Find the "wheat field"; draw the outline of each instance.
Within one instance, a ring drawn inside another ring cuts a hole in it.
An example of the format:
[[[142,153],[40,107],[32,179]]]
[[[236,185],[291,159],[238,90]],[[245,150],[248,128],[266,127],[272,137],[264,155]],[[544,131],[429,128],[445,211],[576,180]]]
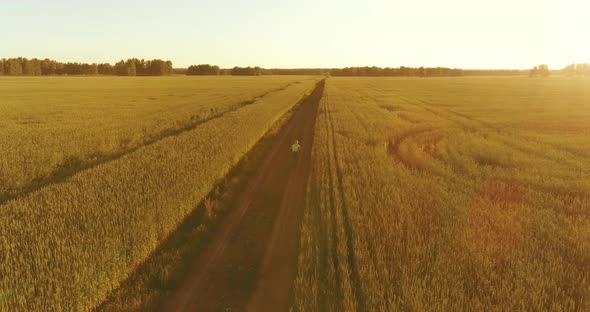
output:
[[[328,78],[316,126],[312,157],[313,165],[307,192],[293,307],[300,311],[398,311],[590,311],[590,80],[557,78],[548,79],[468,77],[425,79],[372,78]]]
[[[270,92],[277,91],[307,78],[291,76],[260,77],[256,79],[241,77],[173,77],[145,77],[139,78],[115,77],[0,77],[0,134],[4,139],[0,141],[0,151],[4,152],[0,160],[0,202],[19,195],[24,191],[28,191],[85,166],[118,156],[165,137],[197,126],[211,118],[240,107]]]
[[[73,108],[66,113],[71,120],[60,127],[59,118],[48,114],[43,101],[30,101],[37,109],[27,113],[35,120],[45,120],[57,130],[53,135],[36,128],[38,124],[28,124],[30,132],[15,132],[25,143],[14,146],[15,150],[5,150],[6,144],[14,144],[13,140],[3,140],[2,152],[21,157],[32,155],[63,157],[70,152],[80,157],[101,147],[101,142],[118,142],[128,134],[142,133],[142,125],[152,125],[152,133],[162,126],[158,118],[183,120],[210,108],[224,112],[195,125],[140,146],[116,157],[76,172],[65,180],[55,182],[6,202],[0,206],[0,311],[88,311],[100,304],[138,265],[142,263],[200,202],[212,188],[217,180],[223,177],[281,116],[313,89],[316,80],[304,77],[288,78],[198,79],[175,77],[171,78],[122,81],[116,78],[95,78],[105,88],[113,88],[112,93],[117,94],[117,86],[153,85],[156,89],[144,93],[159,92],[164,99],[152,106],[145,102],[125,108],[123,99],[144,98],[143,91],[125,96],[110,104],[105,103],[104,112],[99,101],[93,106],[84,101],[69,103]],[[176,96],[184,95],[187,99],[176,104],[166,98],[169,91],[164,86],[169,83],[177,86]],[[49,142],[63,142],[64,145],[49,146],[44,150],[31,142],[31,133],[40,133],[37,139]],[[61,101],[55,88],[53,109],[69,101],[69,89],[64,88]],[[46,78],[37,82],[51,89],[53,83],[61,83],[61,79]],[[27,162],[24,168],[39,172],[43,163]],[[84,149],[65,149],[66,144],[87,144]],[[12,111],[10,103],[0,102],[1,112]],[[93,78],[72,78],[72,82],[64,82],[69,86],[80,80]],[[0,131],[8,132],[19,125],[12,124]],[[228,108],[243,101],[247,102],[233,110]],[[139,116],[137,121],[129,120],[127,114]],[[183,85],[196,87],[183,93]],[[14,84],[30,82],[15,80],[8,80]],[[3,113],[2,120],[13,120]],[[69,134],[72,129],[77,129],[76,135]],[[143,137],[133,144],[141,144]]]

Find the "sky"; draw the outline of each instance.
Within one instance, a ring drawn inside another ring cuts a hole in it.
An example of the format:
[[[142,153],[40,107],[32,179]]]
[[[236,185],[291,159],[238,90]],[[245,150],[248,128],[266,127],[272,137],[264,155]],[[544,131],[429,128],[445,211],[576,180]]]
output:
[[[259,66],[267,68],[327,68],[353,66],[375,66],[386,67],[413,66],[492,69],[524,69],[544,63],[555,69],[574,63],[590,62],[590,1],[584,0],[373,0],[357,1],[335,0],[255,0],[243,1],[231,0],[203,1],[171,0],[165,1],[143,0],[95,0],[0,0],[0,58],[21,57],[48,58],[66,62],[112,62],[133,57],[149,59],[159,58],[173,61],[175,68],[204,63],[219,65],[224,68],[236,66]]]

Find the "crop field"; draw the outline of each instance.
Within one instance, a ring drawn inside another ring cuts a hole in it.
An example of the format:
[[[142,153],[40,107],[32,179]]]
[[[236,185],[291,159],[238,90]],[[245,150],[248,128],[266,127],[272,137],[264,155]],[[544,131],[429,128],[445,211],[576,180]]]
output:
[[[475,77],[471,78],[401,79],[393,78],[331,78],[327,80],[316,124],[311,173],[307,190],[293,307],[300,311],[398,311],[590,311],[590,80],[557,78],[544,79]]]
[[[290,76],[277,76],[254,79],[235,77],[147,77],[135,79],[120,77],[53,77],[49,79],[37,77],[19,78],[0,77],[0,136],[4,138],[0,142],[0,203],[69,174],[90,164],[94,164],[116,157],[159,139],[195,127],[210,118],[240,107],[270,92],[276,91],[306,78]]]
[[[87,311],[95,307],[156,249],[159,243],[170,234],[212,188],[216,180],[224,176],[275,122],[314,87],[317,78],[300,76],[243,78],[229,77],[196,78],[182,77],[148,78],[0,78],[0,192],[6,199],[0,206],[0,311]]]

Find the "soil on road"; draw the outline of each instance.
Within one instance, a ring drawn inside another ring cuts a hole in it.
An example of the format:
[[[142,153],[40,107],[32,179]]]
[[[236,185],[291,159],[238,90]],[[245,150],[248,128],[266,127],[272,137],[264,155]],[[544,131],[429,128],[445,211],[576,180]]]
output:
[[[166,298],[161,307],[160,311],[288,311],[291,303],[292,285],[296,272],[299,241],[299,227],[302,215],[302,208],[311,161],[311,151],[315,122],[319,104],[324,88],[324,81],[320,81],[310,95],[302,102],[276,136],[261,165],[250,179],[245,189],[238,195],[237,200],[217,229],[208,245],[191,268],[189,273],[176,291]],[[293,157],[290,146],[297,139],[302,147],[297,158]]]

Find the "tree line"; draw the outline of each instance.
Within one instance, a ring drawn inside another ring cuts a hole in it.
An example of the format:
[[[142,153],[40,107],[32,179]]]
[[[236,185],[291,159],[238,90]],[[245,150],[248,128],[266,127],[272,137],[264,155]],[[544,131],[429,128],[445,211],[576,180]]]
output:
[[[381,76],[392,77],[446,77],[469,76],[524,76],[528,72],[524,70],[496,69],[463,69],[440,67],[408,67],[402,66],[395,68],[387,67],[385,68],[364,66],[366,67],[356,67],[334,68],[330,69],[322,68],[268,69],[257,67],[235,67],[231,69],[221,69],[212,71],[202,70],[195,74],[206,75],[248,75],[252,76],[265,75],[320,75],[343,76],[362,76],[377,77]],[[570,77],[577,76],[590,76],[590,64],[572,64],[568,66],[560,71],[550,71],[547,64],[542,64],[535,67],[529,71],[529,76],[534,77],[547,77],[552,72],[560,72],[565,75]],[[190,67],[204,66],[206,68],[213,66],[206,64],[204,65],[195,65]],[[186,71],[180,72],[179,73],[187,73]],[[219,68],[217,65],[212,67]]]
[[[239,67],[237,66],[230,69],[221,69],[218,65],[202,64],[197,65],[192,65],[185,69],[175,69],[175,73],[179,74],[194,75],[224,75],[247,76],[274,75],[324,75],[330,72],[326,69],[308,69],[304,68],[286,69],[267,69],[256,66],[254,67]]]
[[[582,63],[584,64],[571,64],[565,67],[562,71],[563,74],[569,77],[579,77],[590,76],[590,64],[586,63]]]
[[[189,66],[187,70],[186,71],[186,75],[220,75],[221,71],[219,66],[214,65],[214,66],[207,64],[202,64],[198,65],[195,65]]]
[[[454,69],[443,67],[409,67],[401,66],[396,68],[388,67],[383,68],[374,66],[335,68],[330,69],[322,68],[267,69],[258,66],[238,67],[223,69],[216,65],[204,64],[192,65],[187,68],[180,68],[174,69],[171,61],[165,61],[160,59],[148,60],[133,58],[126,60],[121,60],[113,65],[106,63],[85,63],[69,62],[65,63],[47,59],[29,59],[20,57],[18,58],[0,59],[0,75],[15,76],[78,75],[107,75],[130,76],[159,76],[175,74],[198,75],[223,75],[246,76],[275,75],[315,75],[389,77],[445,77],[468,76],[492,76],[525,75],[526,71],[516,70],[472,70]],[[590,64],[571,64],[561,70],[550,71],[546,64],[537,65],[529,71],[529,77],[547,77],[551,73],[560,73],[569,77],[590,76]]]
[[[221,69],[218,65],[203,64],[198,65],[193,65],[189,66],[186,70],[177,70],[176,73],[183,73],[187,75],[223,75],[246,76],[252,76],[269,75],[274,74],[271,70],[262,68],[257,66],[253,67],[250,66],[246,67],[240,67],[236,66],[230,69]]]
[[[329,73],[332,76],[365,76],[376,77],[380,76],[403,77],[445,77],[462,76],[462,69],[454,69],[442,67],[437,67],[433,68],[429,67],[420,67],[416,68],[403,66],[396,68],[387,67],[385,68],[378,67],[372,66],[374,67],[348,67],[340,69],[331,69]]]
[[[550,73],[549,68],[547,64],[541,64],[532,68],[529,72],[529,77],[548,77]]]
[[[103,63],[99,64],[95,63],[90,64],[73,62],[64,63],[48,59],[41,60],[36,58],[30,59],[19,57],[20,58],[0,59],[0,75],[15,76],[81,75],[107,75],[130,76],[156,76],[169,75],[173,73],[173,65],[171,61],[166,61],[158,59],[152,60],[147,60],[133,58],[126,61],[122,60],[112,65],[108,63]]]
[[[461,70],[463,71],[463,76],[519,76],[526,75],[526,71],[520,70],[509,70],[501,69],[497,70],[493,69],[482,70],[474,69],[469,69],[465,70]]]
[[[329,74],[330,70],[331,69],[311,68],[296,68],[294,69],[269,69],[270,72],[274,75],[325,75]]]
[[[363,67],[353,67],[326,69],[318,68],[273,69],[267,69],[256,66],[254,67],[234,67],[231,69],[221,69],[217,66],[206,64],[192,65],[185,70],[181,69],[176,70],[176,73],[190,75],[224,75],[247,76],[274,75],[320,75],[343,76],[404,76],[437,77],[462,76],[462,70],[441,67],[431,68],[419,67],[421,68],[401,67],[397,68]]]
[[[270,74],[265,70],[264,70],[260,67],[257,66],[253,67],[247,66],[249,67],[239,67],[237,66],[231,69],[231,75],[240,76],[259,76],[265,74]]]

